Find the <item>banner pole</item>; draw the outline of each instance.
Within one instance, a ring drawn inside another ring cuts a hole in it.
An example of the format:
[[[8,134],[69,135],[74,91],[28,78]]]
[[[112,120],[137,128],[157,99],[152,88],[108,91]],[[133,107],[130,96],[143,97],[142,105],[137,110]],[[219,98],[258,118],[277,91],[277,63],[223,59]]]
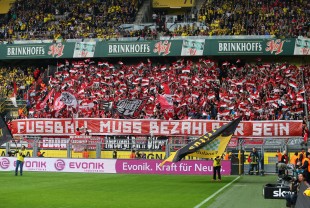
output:
[[[241,175],[241,151],[239,148],[238,154],[238,158],[239,164],[238,165],[239,171],[239,175]]]

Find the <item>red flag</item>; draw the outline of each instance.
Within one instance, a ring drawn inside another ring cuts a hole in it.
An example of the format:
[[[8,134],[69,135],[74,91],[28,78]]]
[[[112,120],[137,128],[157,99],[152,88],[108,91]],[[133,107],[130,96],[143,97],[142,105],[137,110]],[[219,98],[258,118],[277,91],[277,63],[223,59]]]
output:
[[[162,85],[164,89],[163,88],[164,94],[171,94],[170,87],[169,89],[169,84],[167,83],[163,83]]]
[[[47,100],[51,99],[53,97],[54,93],[54,87],[48,94],[45,98],[40,104],[39,106],[41,110],[42,109],[43,109],[47,102]]]
[[[298,85],[294,82],[293,81],[289,83],[289,86],[296,88],[297,88]]]
[[[173,108],[173,104],[172,95],[164,94],[166,95],[159,95],[157,96],[157,100],[160,104],[161,105],[161,109],[165,109],[172,110]]]

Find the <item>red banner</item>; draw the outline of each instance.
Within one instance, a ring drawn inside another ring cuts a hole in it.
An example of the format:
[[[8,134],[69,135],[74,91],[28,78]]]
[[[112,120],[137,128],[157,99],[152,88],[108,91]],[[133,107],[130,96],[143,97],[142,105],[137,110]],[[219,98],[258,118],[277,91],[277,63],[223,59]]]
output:
[[[92,118],[77,118],[73,123],[71,118],[66,119],[22,119],[12,121],[13,127],[12,131],[13,135],[45,135],[56,136],[75,135],[75,129],[78,127],[83,127],[87,128],[91,135],[151,135],[158,136],[162,135],[169,136],[199,136],[219,127],[228,122],[226,121],[204,120],[171,120],[131,119],[114,119]],[[242,138],[267,138],[276,137],[280,138],[295,137],[300,137],[302,134],[302,120],[298,121],[245,121],[241,122],[235,132],[235,136]]]

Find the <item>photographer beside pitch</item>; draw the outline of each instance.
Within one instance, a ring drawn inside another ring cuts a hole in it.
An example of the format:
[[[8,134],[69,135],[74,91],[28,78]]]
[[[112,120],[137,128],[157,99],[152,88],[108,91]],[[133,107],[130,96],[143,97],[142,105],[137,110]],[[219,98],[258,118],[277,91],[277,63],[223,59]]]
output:
[[[25,144],[24,146],[23,144],[21,150],[17,150],[16,149],[15,154],[17,154],[17,158],[15,172],[15,176],[19,175],[18,174],[18,168],[20,168],[20,176],[22,176],[23,172],[24,157],[26,156]]]

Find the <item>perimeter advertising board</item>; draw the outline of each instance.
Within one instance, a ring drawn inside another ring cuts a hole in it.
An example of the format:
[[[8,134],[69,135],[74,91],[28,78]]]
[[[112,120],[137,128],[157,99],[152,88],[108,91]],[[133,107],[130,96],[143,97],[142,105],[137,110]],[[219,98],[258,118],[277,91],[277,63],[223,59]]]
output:
[[[24,171],[56,172],[74,172],[97,173],[107,173],[146,174],[179,174],[202,175],[213,175],[213,161],[199,160],[182,161],[177,163],[168,163],[161,167],[160,166],[161,160],[147,160],[135,159],[131,160],[97,159],[71,159],[49,158],[25,158]],[[10,157],[0,157],[0,171],[14,171],[16,166],[16,158]],[[222,175],[230,175],[231,171],[230,165],[230,161],[222,161]]]

